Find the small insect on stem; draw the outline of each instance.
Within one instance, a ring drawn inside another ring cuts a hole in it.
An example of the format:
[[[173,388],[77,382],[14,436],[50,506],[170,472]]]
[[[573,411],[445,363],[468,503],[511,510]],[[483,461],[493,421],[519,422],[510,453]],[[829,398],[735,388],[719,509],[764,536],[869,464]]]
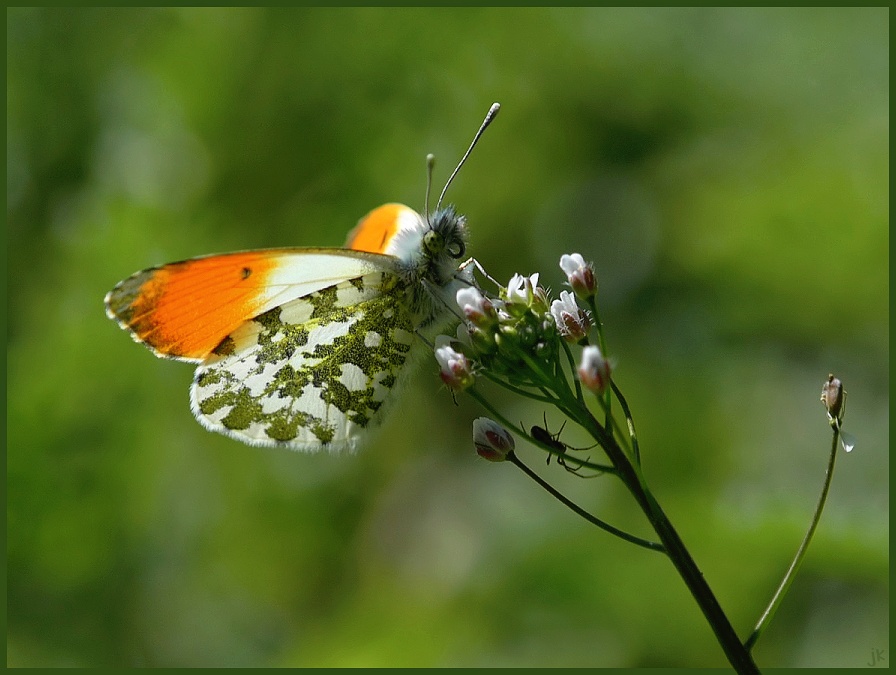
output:
[[[551,434],[547,428],[546,418],[544,427],[535,425],[531,427],[530,434],[537,441],[556,450],[559,455],[565,454],[567,449],[567,445],[559,440],[560,435],[565,425],[565,421],[559,431],[555,434]],[[557,462],[566,467],[562,456],[558,456]],[[553,453],[549,453],[546,462],[549,466]]]
[[[566,462],[564,458],[568,450],[579,451],[587,450],[595,446],[592,445],[587,448],[574,448],[565,443],[560,440],[560,436],[566,424],[565,420],[560,428],[556,433],[552,433],[548,430],[548,426],[545,415],[543,415],[544,427],[535,425],[531,427],[530,434],[534,440],[545,446],[552,448],[557,453],[549,452],[546,462],[549,466],[552,455],[557,454],[557,463],[571,473],[578,473],[582,466],[571,467]]]

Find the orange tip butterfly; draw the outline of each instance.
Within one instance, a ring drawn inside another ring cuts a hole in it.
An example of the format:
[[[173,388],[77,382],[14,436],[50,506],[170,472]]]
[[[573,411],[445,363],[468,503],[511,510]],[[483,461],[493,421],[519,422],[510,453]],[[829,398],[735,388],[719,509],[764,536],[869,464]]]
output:
[[[106,314],[157,355],[198,364],[191,388],[191,408],[198,421],[208,429],[256,446],[281,446],[304,451],[356,449],[378,423],[407,374],[412,351],[422,343],[418,335],[451,318],[457,289],[475,283],[469,261],[458,264],[465,252],[466,220],[450,206],[441,207],[445,192],[501,106],[493,104],[468,149],[446,183],[433,213],[428,209],[428,180],[425,216],[402,204],[387,204],[374,209],[350,232],[345,248],[282,248],[205,256],[143,270],[120,282],[105,297]]]

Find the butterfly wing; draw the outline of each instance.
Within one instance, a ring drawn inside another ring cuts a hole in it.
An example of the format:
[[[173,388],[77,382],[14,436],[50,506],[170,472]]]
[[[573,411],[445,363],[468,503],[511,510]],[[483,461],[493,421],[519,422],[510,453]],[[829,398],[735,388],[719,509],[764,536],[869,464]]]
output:
[[[385,269],[353,277],[270,309],[243,324],[228,336],[197,370],[191,391],[192,411],[205,427],[253,445],[286,446],[305,451],[354,449],[367,428],[375,426],[400,379],[415,337],[412,317],[402,301],[404,289],[398,276]]]
[[[361,251],[394,255],[401,255],[401,239],[414,232],[422,234],[426,227],[425,221],[419,213],[407,206],[397,203],[389,203],[376,208],[363,217],[347,237],[346,248]],[[414,247],[414,241],[407,244]]]
[[[105,298],[106,312],[137,341],[144,344],[159,356],[201,363],[221,342],[244,322],[275,307],[349,278],[354,278],[382,269],[390,269],[394,263],[391,257],[341,249],[297,248],[252,251],[202,257],[164,265],[139,272],[119,283]]]

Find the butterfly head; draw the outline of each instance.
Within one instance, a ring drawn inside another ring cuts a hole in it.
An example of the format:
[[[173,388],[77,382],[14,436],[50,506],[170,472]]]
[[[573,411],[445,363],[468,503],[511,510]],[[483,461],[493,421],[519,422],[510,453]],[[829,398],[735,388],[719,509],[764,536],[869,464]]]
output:
[[[428,218],[428,224],[429,228],[425,233],[422,240],[423,248],[431,258],[444,257],[454,260],[458,260],[464,256],[466,249],[466,224],[465,217],[456,213],[452,206],[448,206],[437,211]]]
[[[425,217],[407,209],[414,217],[405,220],[405,227],[399,228],[390,242],[385,252],[398,258],[402,269],[409,278],[426,279],[440,286],[444,285],[453,277],[466,250],[467,233],[465,217],[457,213],[453,206],[446,206]]]
[[[498,113],[501,105],[493,103],[466,152],[447,180],[439,196],[435,209],[430,211],[429,200],[435,156],[427,155],[427,184],[423,215],[404,205],[392,203],[381,206],[367,214],[350,233],[346,243],[346,248],[395,256],[401,261],[401,265],[408,274],[443,285],[457,270],[458,262],[466,253],[466,220],[450,205],[442,206],[446,192],[483,133]]]
[[[442,285],[455,274],[461,258],[465,255],[467,234],[466,218],[455,211],[454,207],[449,205],[436,211],[427,218],[427,228],[422,236],[421,247],[422,259],[427,268],[423,275]]]

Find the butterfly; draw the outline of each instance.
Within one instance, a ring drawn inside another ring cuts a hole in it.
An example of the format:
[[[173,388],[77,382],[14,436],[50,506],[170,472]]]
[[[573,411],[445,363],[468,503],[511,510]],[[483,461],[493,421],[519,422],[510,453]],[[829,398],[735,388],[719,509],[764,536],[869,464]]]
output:
[[[441,207],[445,192],[501,106],[493,104],[468,149],[446,183],[433,212],[428,211],[428,192],[423,215],[402,204],[388,203],[369,212],[349,234],[345,248],[285,248],[237,252],[195,258],[142,270],[117,284],[104,298],[107,315],[158,356],[198,364],[190,390],[191,410],[203,427],[255,446],[279,446],[306,451],[356,449],[380,421],[407,374],[414,351],[424,343],[420,338],[449,318],[457,289],[473,284],[471,260],[458,264],[466,249],[466,219],[451,206]],[[428,156],[430,180],[433,162]]]

